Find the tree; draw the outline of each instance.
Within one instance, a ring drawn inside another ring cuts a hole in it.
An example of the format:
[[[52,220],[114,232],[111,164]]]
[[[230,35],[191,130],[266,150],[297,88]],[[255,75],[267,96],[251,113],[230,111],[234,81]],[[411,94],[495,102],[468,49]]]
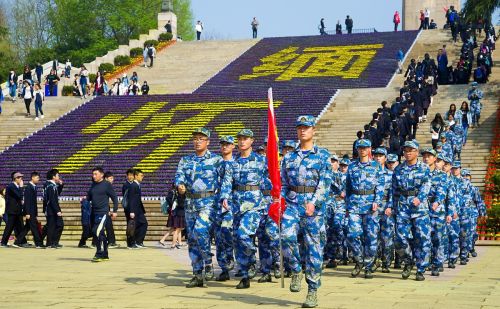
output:
[[[21,66],[16,55],[13,51],[12,46],[9,40],[9,30],[8,32],[6,17],[4,13],[5,11],[3,5],[4,4],[0,4],[0,84],[6,81],[9,70],[12,68],[19,70]]]
[[[174,5],[174,12],[177,16],[177,29],[178,35],[182,37],[182,39],[187,41],[190,40],[194,40],[195,36],[194,25],[194,19],[191,7],[191,0],[174,0],[173,7]]]
[[[16,47],[20,60],[23,61],[31,49],[44,47],[50,44],[52,37],[50,30],[50,26],[47,22],[47,13],[49,6],[49,2],[46,0],[16,0],[11,8],[12,12],[11,26],[12,30],[10,33],[11,37],[11,41]]]
[[[491,22],[492,15],[496,8],[500,7],[500,0],[467,0],[464,6],[462,11],[464,15],[466,22],[476,23],[480,19],[487,20]]]

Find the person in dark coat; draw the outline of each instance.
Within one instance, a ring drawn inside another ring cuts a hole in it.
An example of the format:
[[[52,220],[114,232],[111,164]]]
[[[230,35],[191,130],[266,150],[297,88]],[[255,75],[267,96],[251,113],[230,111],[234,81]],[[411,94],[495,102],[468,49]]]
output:
[[[124,209],[127,225],[128,225],[131,219],[130,216],[130,210],[128,202],[128,195],[130,186],[134,181],[134,170],[129,168],[126,172],[126,182],[123,184],[122,189],[122,206]],[[136,248],[135,244],[134,239],[135,238],[128,234],[126,235],[127,239],[127,248],[130,249],[134,249]]]
[[[130,218],[135,220],[135,231],[134,236],[135,246],[137,249],[146,248],[143,243],[147,230],[148,226],[148,222],[145,215],[146,212],[142,201],[141,183],[144,177],[143,171],[139,170],[134,170],[134,182],[130,185],[128,195],[128,200],[130,211]]]
[[[63,248],[59,243],[64,227],[63,215],[59,203],[59,197],[63,189],[63,183],[60,177],[58,169],[52,169],[47,172],[47,182],[45,183],[44,192],[43,209],[47,219],[47,239],[46,246],[55,249]]]
[[[349,34],[353,33],[352,32],[353,26],[353,22],[352,17],[351,19],[349,15],[348,14],[345,20],[345,23],[348,35]]]
[[[26,220],[23,232],[19,236],[20,240],[25,238],[28,232],[31,231],[35,245],[36,249],[41,249],[45,248],[42,241],[41,234],[39,229],[37,201],[37,185],[40,180],[40,176],[38,172],[32,172],[31,175],[31,181],[25,186],[24,191],[24,209]]]
[[[20,238],[23,228],[23,214],[24,210],[23,205],[23,189],[24,185],[23,178],[23,174],[15,171],[12,175],[12,181],[6,188],[5,200],[6,204],[5,216],[7,217],[6,226],[4,230],[0,246],[6,247],[9,239],[14,230],[16,235],[16,240],[12,246],[17,248],[21,247],[22,236]]]

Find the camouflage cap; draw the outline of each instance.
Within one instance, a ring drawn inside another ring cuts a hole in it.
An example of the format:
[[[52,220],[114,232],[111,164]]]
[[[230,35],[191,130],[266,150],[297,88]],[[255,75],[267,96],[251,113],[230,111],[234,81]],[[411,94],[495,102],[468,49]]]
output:
[[[233,136],[229,136],[225,135],[227,136],[221,136],[219,140],[220,145],[221,144],[223,143],[234,144],[234,138]]]
[[[417,149],[419,149],[419,145],[417,141],[415,140],[411,140],[413,141],[406,141],[403,146],[403,148],[411,148],[419,150]]]
[[[453,160],[452,167],[453,168],[461,168],[461,161],[455,160],[454,162]]]
[[[443,145],[443,144],[440,140],[438,143],[437,141],[436,147],[442,147]]]
[[[361,139],[356,142],[356,148],[362,148],[371,147],[371,145],[372,145],[370,140],[366,139]]]
[[[461,172],[461,176],[471,176],[471,174],[469,170],[467,169],[462,169]]]
[[[248,129],[244,129],[240,130],[237,134],[237,137],[248,137],[253,138],[254,136],[254,134],[252,130]]]
[[[296,142],[292,140],[284,140],[282,146],[283,147],[288,147],[295,148],[296,146]]]
[[[395,154],[388,154],[387,158],[387,162],[397,162],[398,160],[398,156]]]
[[[477,87],[478,86],[478,82],[472,82],[471,86],[472,84],[472,87]]]
[[[375,154],[379,154],[383,155],[387,157],[387,151],[386,149],[382,147],[379,147],[377,148],[371,153]]]
[[[444,153],[439,153],[437,157],[439,159],[443,160],[444,162],[451,163],[452,161],[450,157],[445,155]]]
[[[315,125],[316,119],[314,116],[310,115],[302,115],[298,117],[296,123],[296,127],[301,126],[314,127]]]
[[[193,135],[197,134],[201,134],[206,136],[210,138],[210,134],[211,134],[210,130],[206,128],[196,128],[192,133]]]
[[[351,162],[348,158],[344,158],[340,160],[340,165],[349,165]]]
[[[337,155],[336,154],[332,154],[330,157],[331,161],[335,161],[334,160],[338,162],[339,162],[339,159]]]
[[[437,156],[437,152],[433,149],[429,147],[427,147],[423,149],[422,148],[421,153],[422,155],[426,153],[428,153],[436,157]]]

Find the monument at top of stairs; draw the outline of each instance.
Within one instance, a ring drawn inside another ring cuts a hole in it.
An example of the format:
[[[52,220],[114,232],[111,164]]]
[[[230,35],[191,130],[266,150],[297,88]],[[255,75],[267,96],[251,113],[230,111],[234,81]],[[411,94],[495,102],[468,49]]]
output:
[[[419,29],[420,25],[420,10],[428,9],[430,13],[430,19],[434,19],[434,20],[437,25],[438,29],[442,29],[446,22],[445,13],[445,9],[449,8],[450,6],[454,6],[455,10],[460,11],[460,0],[403,0],[402,8],[402,18],[403,30],[415,30]]]

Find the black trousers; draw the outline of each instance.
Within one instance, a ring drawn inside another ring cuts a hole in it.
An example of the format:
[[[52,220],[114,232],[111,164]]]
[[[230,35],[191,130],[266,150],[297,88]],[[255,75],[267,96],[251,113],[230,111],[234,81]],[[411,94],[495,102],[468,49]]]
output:
[[[127,232],[126,238],[127,236],[127,247],[131,247],[135,245],[135,241],[133,236],[132,238]],[[124,209],[127,225],[128,226],[129,221],[133,219],[130,218],[130,212],[126,209]]]
[[[58,245],[64,228],[64,223],[63,218],[56,215],[49,215],[51,216],[47,216],[47,241],[46,245],[49,246],[53,246]]]
[[[91,225],[85,224],[86,225],[82,225],[82,233],[81,238],[79,242],[79,246],[81,246],[86,245],[86,241],[93,236],[92,231]]]
[[[19,237],[19,241],[20,241],[25,238],[29,231],[32,233],[34,242],[36,246],[41,246],[44,244],[43,243],[40,232],[38,228],[38,221],[36,217],[30,217],[30,219],[27,219],[25,223],[24,228],[20,234]]]
[[[147,231],[148,226],[148,222],[144,214],[140,213],[140,214],[135,213],[136,217],[132,220],[135,220],[135,229],[134,240],[136,244],[143,244]]]
[[[30,114],[30,107],[32,100],[33,99],[24,99],[26,110],[27,113]]]
[[[7,245],[9,238],[11,235],[14,230],[15,232],[16,239],[15,244],[20,244],[20,240],[23,239],[19,237],[23,230],[23,216],[21,215],[7,214],[7,219],[6,226],[4,230],[1,242],[2,245]]]
[[[105,229],[107,237],[107,240],[109,244],[115,244],[116,242],[115,232],[114,230],[113,223],[110,217],[108,215],[108,219],[105,222]],[[98,239],[96,235],[94,235],[93,238],[92,244],[95,246],[98,240]]]
[[[153,56],[149,56],[150,60],[150,67],[153,67],[154,57]]]
[[[96,247],[96,252],[95,257],[102,258],[108,258],[108,241],[105,230],[106,222],[111,220],[107,214],[95,214],[94,217],[94,225],[92,231],[97,240]]]

